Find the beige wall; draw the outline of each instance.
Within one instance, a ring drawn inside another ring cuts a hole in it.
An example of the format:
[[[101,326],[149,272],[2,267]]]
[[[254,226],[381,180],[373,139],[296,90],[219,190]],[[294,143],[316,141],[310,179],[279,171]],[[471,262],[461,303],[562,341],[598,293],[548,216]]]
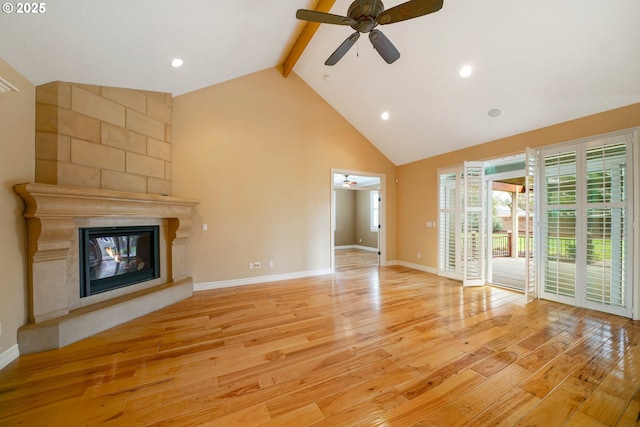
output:
[[[387,259],[394,260],[396,256],[396,198],[395,179],[396,167],[294,73],[284,80],[278,69],[272,68],[174,98],[173,143],[173,195],[201,199],[194,218],[194,231],[189,245],[190,265],[195,284],[249,277],[330,269],[332,168],[359,171],[386,175]],[[261,270],[248,270],[248,262],[262,262]],[[201,231],[201,223],[208,223],[208,231]],[[268,260],[274,260],[274,268],[268,268]]]
[[[624,107],[502,139],[404,165],[398,168],[398,241],[397,255],[399,260],[437,269],[437,228],[426,228],[426,221],[437,221],[437,168],[460,164],[467,160],[481,160],[502,157],[510,154],[523,153],[526,147],[540,147],[634,127],[640,125],[640,103]],[[423,255],[419,260],[416,255],[419,251]]]
[[[335,246],[343,246],[354,245],[356,241],[355,226],[355,213],[356,209],[355,204],[355,191],[340,189],[336,189],[335,199],[336,223],[335,237],[334,242]]]
[[[0,337],[0,355],[17,343],[17,329],[28,321],[26,254],[26,225],[22,217],[23,205],[13,188],[15,184],[34,181],[35,87],[5,62],[0,59],[0,76],[18,88],[20,92],[0,93],[0,189],[0,255],[2,270],[0,285],[0,318],[2,333]]]
[[[370,230],[370,212],[371,207],[370,203],[371,191],[359,190],[336,189],[336,225],[335,238],[334,242],[335,246],[347,246],[354,245],[365,246],[374,248],[378,248],[378,233]]]

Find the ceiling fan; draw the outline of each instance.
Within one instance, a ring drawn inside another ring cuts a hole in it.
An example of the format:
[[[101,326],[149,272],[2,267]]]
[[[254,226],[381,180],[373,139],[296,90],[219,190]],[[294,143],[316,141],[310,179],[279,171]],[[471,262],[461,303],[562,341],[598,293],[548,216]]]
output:
[[[336,64],[358,40],[361,33],[369,33],[369,38],[373,46],[388,64],[395,62],[400,56],[399,52],[387,37],[380,31],[374,28],[379,24],[385,25],[414,18],[435,12],[442,8],[444,0],[411,0],[386,10],[381,0],[355,0],[348,9],[347,16],[343,16],[306,9],[299,9],[296,14],[296,19],[320,23],[351,26],[356,32],[350,35],[333,53],[326,61],[325,65],[331,66]]]
[[[345,179],[343,182],[342,187],[350,187],[354,185],[357,185],[357,182],[353,181],[350,181],[348,177],[349,177],[349,175],[345,175]]]

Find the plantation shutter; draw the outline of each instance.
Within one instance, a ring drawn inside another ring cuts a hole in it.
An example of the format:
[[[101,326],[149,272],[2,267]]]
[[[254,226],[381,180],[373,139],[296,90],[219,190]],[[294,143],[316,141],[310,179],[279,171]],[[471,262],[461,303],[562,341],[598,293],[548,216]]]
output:
[[[438,230],[439,236],[438,259],[438,274],[443,276],[461,279],[459,263],[460,255],[460,247],[456,243],[460,241],[461,194],[460,169],[439,174],[439,217]]]
[[[485,259],[484,255],[485,249],[484,237],[485,233],[484,212],[484,188],[483,184],[484,174],[484,166],[482,162],[465,162],[463,172],[464,192],[463,239],[463,286],[478,286],[483,285],[485,280],[484,273]]]
[[[544,155],[544,187],[543,212],[545,224],[544,229],[544,292],[554,295],[575,298],[576,292],[575,286],[576,282],[576,209],[577,205],[576,180],[577,173],[576,164],[577,155],[575,150],[561,152]]]
[[[627,198],[626,193],[626,169],[627,151],[625,141],[586,149],[586,264],[586,301],[609,306],[622,307],[627,306],[625,286],[625,242],[626,238],[625,227]]]
[[[624,316],[631,316],[631,293],[633,237],[631,219],[633,215],[633,199],[629,192],[632,173],[631,150],[634,133],[598,139],[556,149],[543,150],[544,197],[541,218],[544,222],[542,238],[543,242],[543,285],[540,290],[545,298]]]
[[[534,198],[535,178],[537,171],[537,154],[535,150],[527,148],[525,155],[525,251],[524,249],[526,263],[525,280],[525,303],[530,302],[536,298],[537,294],[535,251],[534,238],[536,229],[534,223]]]

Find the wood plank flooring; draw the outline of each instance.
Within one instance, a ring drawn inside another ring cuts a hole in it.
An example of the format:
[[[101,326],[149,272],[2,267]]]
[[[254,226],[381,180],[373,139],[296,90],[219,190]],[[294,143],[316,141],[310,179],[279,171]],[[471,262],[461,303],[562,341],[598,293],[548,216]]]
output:
[[[462,288],[458,282],[400,267],[343,269],[336,274],[289,281],[201,292],[191,298],[59,350],[21,357],[0,372],[0,426],[502,426],[632,426],[640,424],[640,322],[545,301],[521,305],[522,294],[492,287]]]
[[[335,270],[338,271],[349,269],[378,266],[379,262],[379,256],[377,251],[371,251],[354,248],[335,249]]]

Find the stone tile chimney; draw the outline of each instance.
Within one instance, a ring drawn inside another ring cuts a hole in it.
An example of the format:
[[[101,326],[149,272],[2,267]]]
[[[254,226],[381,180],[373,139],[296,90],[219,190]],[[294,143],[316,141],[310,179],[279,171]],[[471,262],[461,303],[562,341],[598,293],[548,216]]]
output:
[[[154,92],[62,82],[54,82],[36,87],[36,182],[39,183],[150,194],[171,194],[171,166],[172,96],[168,93]]]

